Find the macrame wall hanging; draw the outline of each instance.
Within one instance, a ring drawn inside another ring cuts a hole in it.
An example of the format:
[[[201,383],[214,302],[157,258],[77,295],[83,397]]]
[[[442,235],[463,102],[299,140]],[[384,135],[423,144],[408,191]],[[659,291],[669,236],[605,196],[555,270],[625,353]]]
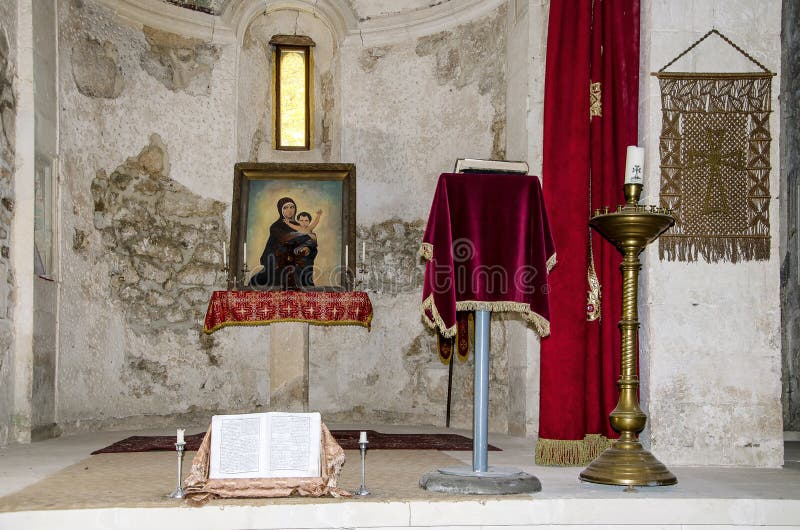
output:
[[[768,260],[770,256],[769,190],[770,146],[771,81],[774,74],[717,30],[713,29],[653,75],[659,79],[662,105],[662,128],[659,145],[661,165],[660,206],[673,209],[676,225],[659,239],[659,257],[671,261],[696,261],[701,257],[709,262],[729,261]],[[702,73],[666,72],[666,69],[712,34],[716,35],[760,68],[762,73]]]

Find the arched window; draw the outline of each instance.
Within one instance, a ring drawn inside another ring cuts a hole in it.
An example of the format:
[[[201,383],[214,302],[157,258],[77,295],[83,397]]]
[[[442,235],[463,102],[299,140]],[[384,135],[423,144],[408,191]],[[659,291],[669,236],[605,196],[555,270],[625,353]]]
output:
[[[274,107],[275,123],[275,148],[281,150],[310,150],[312,146],[313,101],[312,70],[312,49],[315,44],[313,40],[307,36],[287,35],[274,35],[269,42],[274,48],[274,85],[275,103]]]

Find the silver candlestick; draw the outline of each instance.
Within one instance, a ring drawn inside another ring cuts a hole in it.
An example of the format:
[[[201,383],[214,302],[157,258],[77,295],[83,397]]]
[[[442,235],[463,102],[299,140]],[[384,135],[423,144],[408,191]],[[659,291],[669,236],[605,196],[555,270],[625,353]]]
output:
[[[365,456],[368,443],[367,441],[360,441],[359,445],[361,453],[361,484],[359,489],[354,492],[355,495],[364,496],[370,495],[372,493],[365,487]]]
[[[182,486],[182,460],[184,452],[185,443],[176,443],[175,446],[177,451],[178,459],[177,489],[168,495],[171,498],[182,499],[185,497],[184,492]]]

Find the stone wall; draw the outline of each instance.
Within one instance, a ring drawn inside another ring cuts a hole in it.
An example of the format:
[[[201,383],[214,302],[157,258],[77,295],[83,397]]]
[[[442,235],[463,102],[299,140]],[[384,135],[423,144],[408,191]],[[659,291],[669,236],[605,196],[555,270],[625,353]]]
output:
[[[783,0],[782,50],[781,119],[781,163],[780,168],[782,189],[781,194],[784,204],[782,220],[785,224],[782,232],[782,264],[781,271],[782,303],[782,340],[783,358],[782,369],[783,391],[782,393],[784,431],[800,431],[800,132],[797,127],[800,122],[800,26],[800,3]]]
[[[659,261],[657,243],[646,249],[640,293],[642,401],[649,415],[645,438],[658,458],[671,465],[747,465],[773,467],[784,464],[780,404],[780,375],[779,214],[780,191],[778,165],[779,112],[773,112],[770,119],[771,145],[770,205],[771,241],[770,260],[735,263],[679,262]],[[658,80],[648,74],[658,70],[712,28],[716,28],[773,71],[780,72],[780,0],[733,0],[719,3],[702,0],[682,0],[666,2],[643,2],[640,119],[640,142],[647,150],[644,198],[648,204],[658,204],[659,164],[658,140],[661,130],[661,107]],[[757,67],[714,35],[670,68],[673,72],[757,72]],[[772,83],[772,110],[779,111],[780,75]]]
[[[59,422],[66,431],[102,427],[172,424],[177,415],[205,419],[217,411],[257,411],[268,405],[268,379],[263,329],[248,329],[206,336],[200,331],[209,293],[223,285],[220,273],[222,243],[227,236],[234,155],[235,103],[234,76],[236,51],[235,45],[195,40],[130,25],[93,1],[72,0],[59,3],[62,204],[61,219],[61,294],[58,378]]]
[[[12,433],[13,387],[13,332],[12,323],[14,302],[13,281],[13,269],[9,262],[11,222],[14,210],[15,131],[17,110],[15,88],[17,47],[16,36],[17,4],[16,0],[0,0],[0,412],[0,446],[5,445],[9,440]]]

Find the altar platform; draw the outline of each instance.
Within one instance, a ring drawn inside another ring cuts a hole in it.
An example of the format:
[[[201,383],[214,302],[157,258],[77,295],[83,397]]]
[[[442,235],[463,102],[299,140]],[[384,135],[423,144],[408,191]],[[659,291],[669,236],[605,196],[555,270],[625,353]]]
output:
[[[538,467],[533,464],[534,440],[491,434],[488,442],[503,450],[489,452],[489,465],[517,467],[541,479],[542,492],[502,496],[453,496],[428,492],[416,486],[422,473],[460,463],[471,465],[471,451],[376,450],[368,452],[366,483],[373,495],[359,498],[215,500],[202,507],[189,507],[185,502],[165,497],[175,486],[177,466],[175,452],[154,452],[89,455],[92,451],[131,435],[175,435],[168,430],[143,431],[139,430],[83,434],[0,449],[0,529],[28,530],[115,529],[206,529],[369,528],[488,529],[513,528],[586,530],[590,529],[705,530],[768,528],[800,528],[800,441],[787,441],[783,469],[668,467],[679,478],[676,486],[640,488],[628,493],[624,488],[584,483],[577,480],[581,468]],[[419,426],[332,425],[336,429],[371,429],[388,433],[454,432],[471,437],[471,432]],[[339,484],[350,491],[360,485],[360,459],[357,451],[347,451],[347,459]],[[183,470],[187,473],[194,453],[186,453]],[[187,429],[187,435],[205,430],[206,425]]]

